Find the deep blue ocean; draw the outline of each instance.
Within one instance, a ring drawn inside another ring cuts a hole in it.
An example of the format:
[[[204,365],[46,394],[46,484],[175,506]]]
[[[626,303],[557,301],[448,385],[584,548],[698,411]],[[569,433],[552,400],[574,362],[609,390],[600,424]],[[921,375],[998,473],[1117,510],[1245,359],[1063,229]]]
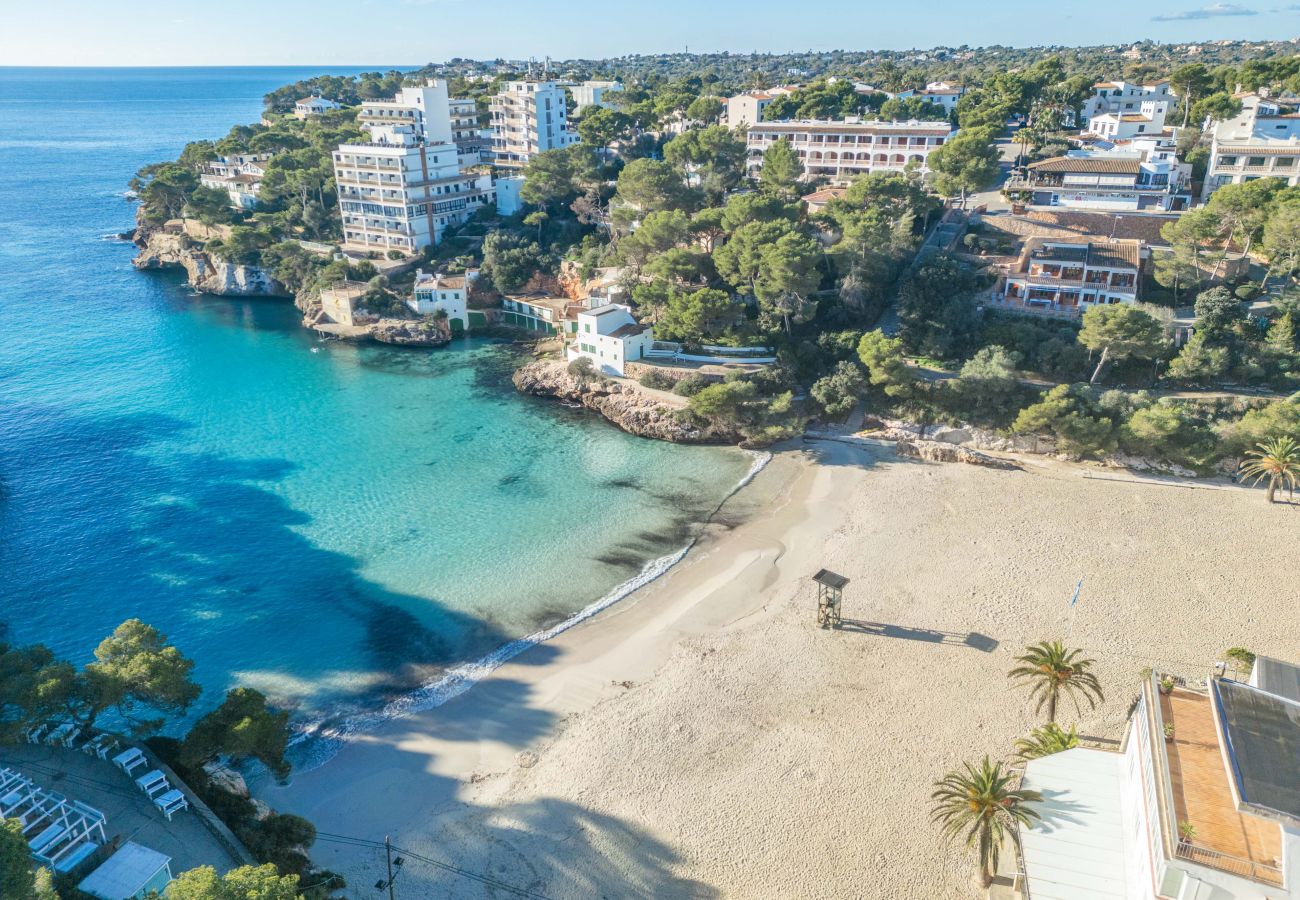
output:
[[[188,140],[220,137],[235,123],[256,122],[266,90],[328,69],[0,69],[0,619],[12,643],[44,642],[74,662],[88,661],[97,642],[128,616],[156,625],[193,660],[205,693],[194,713],[212,707],[228,685],[255,685],[308,720],[344,710],[370,710],[516,638],[562,622],[685,545],[693,529],[751,468],[751,457],[731,449],[678,447],[629,437],[588,413],[515,394],[507,378],[516,361],[509,346],[473,340],[436,351],[322,344],[301,327],[290,301],[224,299],[193,294],[176,274],[132,270],[133,246],[111,238],[133,225],[126,181],[144,163],[173,158]]]

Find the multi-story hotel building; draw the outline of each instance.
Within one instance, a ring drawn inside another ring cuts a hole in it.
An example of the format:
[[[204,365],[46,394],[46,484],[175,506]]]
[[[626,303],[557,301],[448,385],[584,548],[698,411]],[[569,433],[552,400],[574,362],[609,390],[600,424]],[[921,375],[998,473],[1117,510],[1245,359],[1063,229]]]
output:
[[[749,126],[748,134],[749,166],[753,172],[761,166],[763,154],[777,140],[784,139],[792,145],[804,168],[806,177],[828,176],[833,180],[847,180],[857,175],[875,171],[903,171],[908,164],[916,164],[922,173],[928,172],[927,161],[929,154],[952,136],[955,128],[947,122],[921,122],[863,121],[850,118],[842,121],[793,121],[765,122]]]
[[[1216,189],[1226,184],[1237,183],[1263,177],[1282,178],[1289,185],[1296,185],[1300,176],[1300,114],[1284,111],[1277,103],[1254,94],[1239,95],[1243,107],[1240,113],[1231,119],[1213,123],[1210,158],[1204,182],[1203,197],[1207,198]]]
[[[405,88],[392,102],[367,102],[358,118],[370,133],[371,141],[340,145],[333,155],[345,250],[386,253],[394,250],[408,255],[440,240],[444,229],[463,224],[476,208],[492,201],[493,190],[490,176],[463,172],[453,130],[445,82],[431,82],[422,88]]]
[[[1091,149],[1071,151],[1064,156],[1042,160],[1029,164],[1023,173],[1010,179],[1004,187],[1009,194],[1020,194],[1033,205],[1115,211],[1168,211],[1185,209],[1190,203],[1191,165],[1178,162],[1172,141],[1144,139],[1120,143],[1109,150]]]
[[[775,99],[795,92],[799,86],[779,86],[768,89],[745,92],[726,98],[722,123],[731,128],[753,125],[762,122],[765,109]]]
[[[504,89],[491,100],[490,107],[493,136],[492,148],[497,166],[521,168],[535,154],[572,145],[580,140],[568,127],[567,104],[564,88],[553,81],[514,81],[505,83]]]
[[[1132,239],[1110,240],[1068,239],[1034,237],[1027,240],[1019,258],[1006,275],[1003,284],[992,294],[992,307],[999,310],[1068,318],[1076,318],[1095,305],[1137,302],[1143,254],[1143,242]]]

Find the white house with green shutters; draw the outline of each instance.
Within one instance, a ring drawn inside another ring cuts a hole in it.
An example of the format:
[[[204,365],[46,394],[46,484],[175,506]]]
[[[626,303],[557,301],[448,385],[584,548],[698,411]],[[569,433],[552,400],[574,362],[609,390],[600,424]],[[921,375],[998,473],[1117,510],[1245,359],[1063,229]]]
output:
[[[471,283],[478,277],[478,269],[470,269],[461,275],[429,274],[418,270],[412,295],[407,301],[408,307],[418,315],[431,315],[439,310],[447,314],[449,327],[454,335],[469,329],[471,322],[467,302]]]
[[[653,345],[653,335],[650,325],[638,323],[627,305],[607,304],[578,314],[576,334],[568,346],[567,357],[571,361],[583,358],[589,359],[596,370],[604,374],[624,376],[626,364],[644,359]]]

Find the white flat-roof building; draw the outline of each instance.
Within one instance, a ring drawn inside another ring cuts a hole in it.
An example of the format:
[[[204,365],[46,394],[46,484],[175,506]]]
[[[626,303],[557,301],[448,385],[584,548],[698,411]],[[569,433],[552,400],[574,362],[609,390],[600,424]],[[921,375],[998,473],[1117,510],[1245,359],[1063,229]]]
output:
[[[479,126],[476,101],[465,98],[450,98],[449,109],[452,141],[456,145],[461,166],[468,167],[491,161],[491,140],[483,136],[483,131]]]
[[[1070,151],[1065,155],[1031,163],[1022,174],[1009,180],[1005,188],[1011,192],[1028,192],[1031,205],[1115,211],[1168,211],[1185,209],[1190,203],[1191,165],[1178,162],[1172,143],[1157,139],[1144,139],[1109,145],[1110,149],[1091,148]]]
[[[1225,184],[1238,183],[1264,177],[1281,178],[1290,186],[1300,182],[1300,114],[1286,111],[1276,102],[1255,94],[1238,95],[1243,105],[1242,111],[1230,120],[1207,123],[1207,130],[1212,129],[1211,153],[1204,182],[1203,197],[1207,198],[1215,190]]]
[[[962,85],[944,81],[929,82],[924,89],[901,91],[896,96],[900,99],[906,99],[914,97],[943,107],[947,113],[951,115],[961,97],[964,95],[966,88]]]
[[[590,360],[595,370],[604,374],[624,376],[627,363],[642,360],[654,344],[651,326],[638,323],[627,305],[610,304],[577,313],[577,332],[567,349],[567,358],[571,361],[583,358]]]
[[[418,315],[430,315],[439,311],[446,313],[450,330],[454,336],[468,329],[470,321],[467,302],[471,282],[477,278],[478,269],[471,269],[461,275],[429,274],[417,270],[412,297],[407,300],[408,307]]]
[[[866,121],[851,118],[840,121],[801,121],[765,122],[750,126],[747,139],[750,171],[758,171],[764,153],[776,140],[785,139],[791,144],[804,167],[806,178],[829,176],[833,181],[850,179],[856,175],[876,171],[903,171],[908,164],[916,164],[922,173],[929,171],[926,162],[930,153],[949,139],[956,131],[949,122],[920,122]]]
[[[1203,687],[1175,684],[1166,692],[1157,673],[1146,678],[1118,752],[1080,747],[1027,762],[1022,787],[1042,793],[1044,802],[1034,805],[1042,819],[1020,830],[1024,868],[1018,879],[1023,895],[1038,900],[1279,900],[1300,898],[1300,701],[1252,674],[1248,683],[1214,676]],[[1296,667],[1270,661],[1293,691],[1300,681]]]
[[[1115,141],[1123,141],[1149,136],[1159,136],[1165,134],[1165,123],[1169,105],[1168,100],[1147,100],[1140,103],[1136,112],[1107,112],[1094,115],[1089,120],[1086,132],[1106,140]]]
[[[579,143],[578,135],[568,129],[567,99],[564,88],[554,81],[514,81],[505,83],[501,92],[493,97],[490,104],[492,126],[494,134],[492,148],[496,164],[505,167],[522,168],[534,154]]]
[[[524,205],[520,192],[526,179],[521,175],[498,178],[495,183],[496,191],[497,213],[502,216],[513,216],[522,210]]]
[[[395,250],[408,255],[439,241],[445,228],[462,225],[477,208],[493,201],[492,176],[461,171],[461,151],[453,139],[451,108],[445,81],[431,81],[421,88],[404,88],[393,101],[376,101],[364,103],[359,119],[372,136],[369,142],[341,145],[333,155],[345,250],[385,253]]]
[[[747,125],[753,125],[763,121],[763,112],[775,98],[793,93],[800,88],[796,85],[792,86],[780,86],[762,90],[749,91],[726,98],[723,122],[728,128],[735,128]]]
[[[611,108],[613,104],[604,95],[624,90],[620,82],[604,80],[588,80],[570,87],[576,109],[581,110],[586,107],[598,107]]]
[[[1107,81],[1094,84],[1094,94],[1082,106],[1082,125],[1085,130],[1090,130],[1090,120],[1095,116],[1107,113],[1120,115],[1139,112],[1144,101],[1163,101],[1170,105],[1177,96],[1171,89],[1168,81],[1144,85],[1120,81]]]
[[[301,120],[333,110],[340,109],[340,104],[332,100],[318,96],[312,96],[295,101],[294,117]]]

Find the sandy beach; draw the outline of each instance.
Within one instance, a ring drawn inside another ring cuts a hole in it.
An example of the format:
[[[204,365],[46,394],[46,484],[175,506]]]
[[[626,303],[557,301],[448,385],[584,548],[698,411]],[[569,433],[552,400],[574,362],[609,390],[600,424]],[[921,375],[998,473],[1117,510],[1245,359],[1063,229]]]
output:
[[[1112,471],[1027,459],[1019,472],[900,460],[889,449],[813,441],[782,453],[728,505],[687,560],[611,609],[516,658],[465,695],[349,743],[326,765],[257,792],[277,809],[306,815],[323,833],[381,840],[544,897],[965,898],[976,896],[971,858],[940,843],[928,815],[931,782],[964,759],[1010,754],[1012,742],[1038,722],[1024,694],[1004,677],[1027,642],[1059,637],[1095,656],[1107,702],[1077,717],[1082,734],[1117,739],[1145,665],[1200,678],[1229,645],[1300,660],[1300,578],[1295,571],[1300,506],[1266,506],[1261,492],[1154,484]],[[398,897],[506,898],[510,892],[412,858],[396,881]],[[351,896],[370,897],[384,872],[383,852],[322,839],[312,857],[348,877]],[[843,631],[816,628],[811,573],[824,566],[848,576]],[[1072,610],[1068,601],[1082,577],[1080,600]]]

